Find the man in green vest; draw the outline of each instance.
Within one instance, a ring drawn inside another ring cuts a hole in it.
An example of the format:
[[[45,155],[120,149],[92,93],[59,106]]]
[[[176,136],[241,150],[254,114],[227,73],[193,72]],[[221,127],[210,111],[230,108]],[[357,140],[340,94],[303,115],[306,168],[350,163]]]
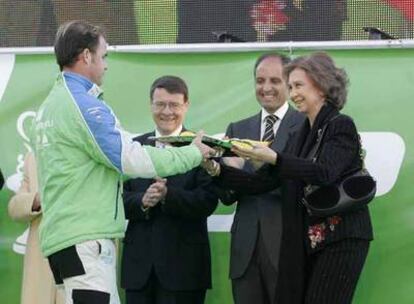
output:
[[[55,42],[55,55],[61,72],[48,96],[39,109],[33,128],[35,154],[38,164],[40,190],[43,214],[40,230],[41,250],[48,259],[57,284],[63,284],[67,303],[80,303],[119,304],[119,298],[116,283],[116,256],[114,239],[124,237],[125,219],[123,205],[120,199],[123,176],[148,178],[169,176],[186,172],[196,167],[213,151],[201,143],[201,133],[195,140],[194,144],[182,148],[162,149],[142,145],[132,140],[133,135],[123,130],[112,110],[102,99],[102,91],[100,87],[106,69],[107,45],[104,32],[98,27],[82,21],[72,21],[62,25],[58,30]]]

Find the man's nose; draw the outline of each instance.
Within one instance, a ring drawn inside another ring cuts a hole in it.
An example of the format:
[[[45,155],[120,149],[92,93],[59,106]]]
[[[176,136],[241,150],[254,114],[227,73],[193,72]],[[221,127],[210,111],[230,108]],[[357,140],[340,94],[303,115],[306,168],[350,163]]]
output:
[[[170,104],[167,103],[163,109],[163,111],[161,111],[165,114],[172,114],[173,112],[171,109],[171,108]]]
[[[269,91],[273,90],[273,87],[270,82],[268,82],[268,81],[264,83],[263,88],[264,91]]]

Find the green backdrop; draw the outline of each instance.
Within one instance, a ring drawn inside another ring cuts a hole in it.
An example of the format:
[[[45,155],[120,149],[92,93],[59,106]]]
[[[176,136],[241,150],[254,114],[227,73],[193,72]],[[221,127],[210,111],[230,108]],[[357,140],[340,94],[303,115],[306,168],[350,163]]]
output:
[[[353,116],[360,132],[392,132],[399,135],[406,146],[401,168],[397,167],[398,178],[390,191],[378,197],[371,206],[371,211],[375,235],[366,265],[358,286],[354,303],[366,304],[389,303],[395,302],[401,304],[414,302],[414,277],[411,272],[414,267],[414,233],[414,193],[412,189],[414,166],[414,154],[412,150],[414,143],[412,116],[414,112],[414,49],[409,49],[370,50],[345,50],[329,52],[340,66],[346,67],[351,80],[350,95],[344,112]],[[111,53],[109,57],[109,68],[104,83],[105,99],[112,107],[126,129],[138,133],[153,129],[149,108],[149,86],[155,78],[167,74],[179,75],[189,84],[191,106],[187,115],[186,126],[194,130],[202,129],[211,134],[223,133],[228,123],[252,115],[260,110],[254,97],[253,66],[259,52],[240,53],[170,54],[131,54]],[[21,157],[28,151],[21,135],[30,125],[30,117],[23,121],[19,132],[17,127],[19,115],[27,111],[35,111],[47,94],[58,72],[53,55],[18,55],[2,98],[0,85],[0,166],[7,177],[13,180],[21,169]],[[16,237],[24,231],[26,224],[12,222],[7,215],[7,203],[12,191],[3,189],[0,193],[0,292],[3,303],[19,303],[22,263],[22,256],[13,252],[12,247]],[[208,292],[207,304],[231,303],[230,283],[228,279],[229,232],[210,232],[213,262],[213,289]],[[387,165],[389,159],[393,158],[394,151],[381,154],[381,144],[375,152],[383,157],[377,166]],[[232,214],[233,208],[220,206],[215,214]],[[4,67],[9,59],[0,54],[0,73],[5,73]],[[0,81],[6,82],[1,75]]]

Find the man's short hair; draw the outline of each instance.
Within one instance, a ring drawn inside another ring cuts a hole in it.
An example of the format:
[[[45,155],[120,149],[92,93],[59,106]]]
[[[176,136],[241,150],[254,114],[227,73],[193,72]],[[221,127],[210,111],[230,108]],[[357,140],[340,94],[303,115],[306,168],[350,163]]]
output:
[[[256,72],[258,67],[263,60],[270,58],[275,58],[280,59],[283,67],[290,63],[291,61],[291,59],[287,56],[283,54],[277,53],[266,53],[262,55],[256,60],[256,62],[254,68],[254,77],[256,77]]]
[[[168,93],[173,94],[183,94],[184,96],[184,101],[187,102],[188,100],[188,88],[184,80],[179,77],[175,76],[166,75],[159,78],[155,80],[151,86],[150,93],[151,102],[152,100],[155,89],[160,88],[165,89]]]
[[[57,31],[54,46],[55,54],[57,62],[61,71],[65,67],[71,67],[76,62],[78,55],[88,48],[93,53],[95,52],[99,44],[99,37],[105,37],[105,32],[99,27],[84,21],[76,20],[67,22],[61,25]]]

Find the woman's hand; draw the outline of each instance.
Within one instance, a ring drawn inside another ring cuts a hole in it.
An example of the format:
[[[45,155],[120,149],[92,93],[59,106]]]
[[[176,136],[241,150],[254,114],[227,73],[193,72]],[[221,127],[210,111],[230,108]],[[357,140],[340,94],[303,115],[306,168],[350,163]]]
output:
[[[232,149],[231,149],[234,153],[243,158],[249,160],[249,159],[253,161],[254,163],[261,162],[272,164],[276,164],[277,157],[277,153],[268,147],[267,146],[259,145],[254,145],[251,147],[245,147],[233,145]]]

